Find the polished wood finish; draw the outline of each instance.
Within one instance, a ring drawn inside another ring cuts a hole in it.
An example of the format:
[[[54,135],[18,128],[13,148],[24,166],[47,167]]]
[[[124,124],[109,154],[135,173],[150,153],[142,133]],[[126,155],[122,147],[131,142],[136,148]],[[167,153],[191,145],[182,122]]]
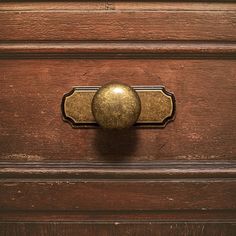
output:
[[[35,1],[2,1],[0,5],[0,235],[101,235],[215,235],[232,236],[236,235],[236,165],[235,159],[236,121],[236,5],[234,1],[211,0],[187,1]],[[168,91],[174,92],[176,99],[176,119],[164,129],[133,129],[119,133],[107,132],[97,129],[74,129],[62,121],[60,104],[63,95],[75,86],[95,86],[104,84],[113,80],[134,85],[164,85]]]

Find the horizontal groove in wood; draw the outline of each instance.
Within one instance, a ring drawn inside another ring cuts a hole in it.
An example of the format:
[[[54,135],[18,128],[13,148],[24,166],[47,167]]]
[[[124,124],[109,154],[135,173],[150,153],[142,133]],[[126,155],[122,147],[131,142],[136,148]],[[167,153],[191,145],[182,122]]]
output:
[[[212,1],[183,1],[179,2],[165,1],[144,1],[146,2],[138,1],[83,1],[43,1],[24,1],[18,2],[12,1],[0,2],[0,10],[5,11],[30,11],[35,10],[39,11],[56,10],[70,10],[91,11],[98,10],[115,11],[120,10],[145,11],[150,10],[154,11],[167,10],[169,11],[174,10],[174,11],[181,10],[200,10],[204,11],[208,10],[229,11],[236,9],[236,5],[232,3],[223,1],[215,1],[212,5]]]
[[[167,211],[169,210],[161,211],[132,211],[69,211],[29,211],[0,211],[0,222],[15,222],[20,220],[22,222],[39,222],[37,221],[46,222],[78,222],[85,223],[108,222],[110,223],[115,221],[120,223],[131,222],[135,223],[140,222],[166,222],[204,222],[208,223],[217,222],[236,222],[236,211],[232,210],[226,210],[228,211],[220,210],[189,210]]]
[[[3,54],[83,54],[141,54],[202,54],[206,55],[211,54],[222,54],[236,55],[236,42],[195,42],[136,42],[121,42],[123,41],[115,42],[111,42],[46,42],[24,43],[18,42],[4,43],[0,43],[0,53]]]
[[[93,40],[220,40],[236,41],[235,27],[236,11],[173,11],[129,12],[121,11],[111,12],[107,11],[99,12],[73,12],[68,11],[62,12],[31,12],[19,11],[15,12],[9,11],[0,11],[0,40]]]
[[[10,222],[19,220],[19,216],[21,221],[27,222],[28,221],[35,222],[39,221],[46,222],[54,221],[61,222],[78,222],[78,221],[86,223],[91,222],[100,222],[104,221],[109,222],[117,221],[123,223],[128,221],[139,222],[139,221],[144,223],[148,221],[157,222],[182,222],[180,221],[189,222],[209,222],[207,223],[216,222],[236,222],[236,211],[221,211],[213,210],[209,211],[203,210],[188,210],[170,211],[167,210],[163,211],[99,211],[80,211],[76,212],[72,211],[71,212],[65,211],[36,211],[32,212],[26,211],[0,211],[0,222]]]
[[[30,181],[0,181],[0,187],[1,194],[0,197],[0,207],[2,211],[12,211],[16,210],[31,211],[66,211],[102,211],[107,210],[111,211],[154,210],[154,211],[161,210],[236,210],[236,179],[232,180],[204,181],[195,180],[190,182],[185,180],[177,181],[127,181],[97,181],[93,182],[84,180],[83,181],[61,180],[48,181],[44,180]]]
[[[174,59],[178,60],[187,59],[191,60],[192,59],[209,60],[213,59],[220,60],[220,59],[227,60],[235,59],[236,57],[235,53],[213,53],[209,54],[205,53],[206,54],[200,53],[161,53],[163,54],[157,53],[151,53],[153,54],[147,53],[118,53],[81,53],[77,54],[59,53],[9,53],[11,54],[2,53],[0,55],[0,59],[14,60],[21,59],[77,59],[84,59],[82,60],[91,59],[107,59],[111,60],[116,59],[168,59]]]
[[[72,178],[81,179],[156,179],[160,178],[164,179],[189,178],[236,178],[236,164],[234,161],[224,162],[208,162],[192,163],[180,161],[179,163],[171,162],[164,163],[138,163],[122,164],[90,163],[80,164],[75,162],[55,163],[24,163],[4,162],[0,163],[0,178],[11,178],[15,179],[22,178],[67,178],[74,179]]]

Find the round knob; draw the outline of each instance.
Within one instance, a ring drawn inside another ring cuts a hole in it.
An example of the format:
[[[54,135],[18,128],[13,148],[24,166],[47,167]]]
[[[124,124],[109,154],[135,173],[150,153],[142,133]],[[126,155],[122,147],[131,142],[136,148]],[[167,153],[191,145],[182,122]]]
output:
[[[141,104],[140,99],[137,93],[134,89],[127,85],[118,83],[110,83],[103,86],[98,90],[94,96],[92,103],[92,111],[95,118],[97,122],[101,127],[109,129],[120,129],[127,128],[133,125],[137,120],[140,114],[141,110]]]

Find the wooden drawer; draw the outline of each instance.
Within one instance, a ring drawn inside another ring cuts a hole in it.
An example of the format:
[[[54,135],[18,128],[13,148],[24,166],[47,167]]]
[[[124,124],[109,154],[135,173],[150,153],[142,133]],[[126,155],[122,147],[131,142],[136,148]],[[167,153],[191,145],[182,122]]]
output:
[[[236,136],[235,120],[236,116],[236,82],[235,78],[236,72],[236,61],[232,59],[190,59],[99,59],[46,59],[40,60],[34,59],[20,60],[1,60],[2,85],[1,98],[3,104],[0,117],[2,126],[1,159],[7,161],[12,160],[21,161],[53,161],[57,160],[64,161],[68,160],[106,162],[114,161],[135,162],[139,161],[182,160],[231,160],[235,158],[236,148],[235,144]],[[175,121],[162,130],[152,129],[135,129],[116,134],[110,133],[95,129],[73,129],[67,124],[62,121],[60,104],[63,94],[71,90],[74,85],[100,85],[115,80],[133,85],[163,85],[175,94],[177,111]]]
[[[235,235],[236,203],[236,161],[236,125],[236,4],[232,1],[197,2],[157,1],[91,1],[52,2],[48,1],[5,1],[0,3],[0,183],[0,235],[49,235],[61,233],[71,235],[106,235],[169,235],[222,235]],[[61,104],[62,96],[76,86],[98,86],[114,80],[131,85],[162,85],[175,94],[176,102],[176,113],[175,120],[162,129],[151,129],[135,128],[118,132],[110,132],[100,129],[74,129],[62,120]]]

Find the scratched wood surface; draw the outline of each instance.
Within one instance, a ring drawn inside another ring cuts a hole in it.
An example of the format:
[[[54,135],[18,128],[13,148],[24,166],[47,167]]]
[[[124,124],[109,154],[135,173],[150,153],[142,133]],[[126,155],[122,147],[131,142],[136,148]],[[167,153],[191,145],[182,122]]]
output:
[[[235,124],[236,114],[236,64],[235,60],[173,60],[169,59],[161,60],[144,59],[110,60],[85,60],[73,59],[45,60],[1,60],[0,65],[1,94],[0,98],[1,106],[0,114],[1,128],[0,144],[1,152],[1,160],[35,161],[54,160],[104,161],[105,162],[116,161],[120,162],[173,160],[234,160],[236,152],[235,142],[236,138],[236,128]],[[84,130],[80,129],[72,129],[69,124],[63,122],[61,114],[61,101],[63,94],[69,92],[73,86],[82,85],[100,85],[113,80],[127,83],[131,85],[163,85],[176,96],[176,102],[177,112],[175,121],[167,125],[166,129],[134,129],[114,134],[97,129]]]
[[[236,128],[235,124],[236,116],[236,6],[235,1],[140,1],[35,1],[1,1],[0,6],[0,235],[90,235],[197,235],[236,236],[236,188],[235,184]],[[114,80],[127,83],[131,85],[163,85],[176,96],[177,111],[175,120],[164,129],[133,129],[118,133],[103,131],[99,129],[72,129],[69,124],[62,121],[60,105],[62,96],[74,86],[83,85],[100,85]]]
[[[113,180],[108,181],[94,180],[88,180],[71,180],[43,181],[37,180],[37,182],[25,180],[20,182],[11,181],[7,181],[0,183],[0,189],[1,193],[0,200],[0,208],[4,211],[11,211],[15,210],[20,211],[82,211],[138,211],[179,210],[236,210],[236,194],[235,190],[236,186],[236,181],[228,180],[210,180],[203,182],[200,180],[138,180]],[[45,199],[44,196],[52,196]],[[222,197],[222,201],[218,200]]]
[[[126,12],[79,12],[55,12],[19,11],[0,11],[0,40],[63,40],[155,40],[223,40],[236,41],[235,30],[235,12],[228,11],[170,11],[144,12],[140,11]]]
[[[45,223],[34,223],[24,223],[16,224],[10,223],[0,224],[0,234],[8,236],[20,236],[18,235],[26,236],[30,235],[34,236],[57,235],[58,231],[62,235],[68,235],[72,236],[83,235],[101,235],[105,236],[118,235],[134,235],[139,236],[148,235],[152,236],[173,235],[178,236],[201,235],[206,235],[223,236],[221,235],[234,236],[235,234],[236,226],[232,223],[224,223],[220,224],[214,223],[204,223],[200,222],[196,224],[191,222],[187,223],[179,222],[175,223],[167,222],[162,223],[152,222],[113,222],[105,223],[107,222],[89,223],[61,223],[57,222]]]

